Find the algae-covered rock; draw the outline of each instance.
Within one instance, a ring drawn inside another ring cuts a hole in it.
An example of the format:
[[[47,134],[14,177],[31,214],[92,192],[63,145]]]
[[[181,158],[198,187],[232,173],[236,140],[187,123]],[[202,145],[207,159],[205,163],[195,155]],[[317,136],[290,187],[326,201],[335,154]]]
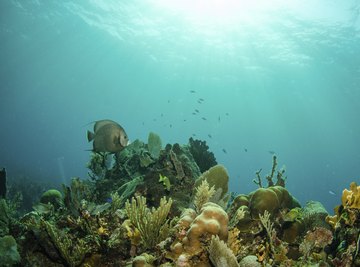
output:
[[[161,147],[162,149],[162,144],[160,136],[152,132],[150,132],[148,138],[148,149],[151,155],[154,159],[158,159],[160,155]]]
[[[330,229],[330,225],[326,222],[326,218],[328,215],[328,213],[325,208],[320,202],[316,201],[308,201],[302,210],[302,217],[304,220],[305,226],[307,230],[310,230],[316,227],[320,227],[328,229]]]
[[[10,235],[6,235],[6,236],[0,238],[0,265],[3,266],[12,266],[20,262],[20,256],[17,249],[17,244],[14,238]]]
[[[55,189],[50,189],[43,193],[40,199],[40,203],[44,204],[48,204],[49,203],[53,205],[56,208],[60,207],[63,203],[62,196],[61,192]]]

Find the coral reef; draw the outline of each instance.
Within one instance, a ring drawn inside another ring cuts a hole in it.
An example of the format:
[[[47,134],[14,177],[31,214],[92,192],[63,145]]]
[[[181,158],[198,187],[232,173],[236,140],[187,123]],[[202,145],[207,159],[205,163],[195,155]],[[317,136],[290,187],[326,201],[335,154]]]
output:
[[[331,253],[333,257],[332,262],[333,266],[360,266],[360,208],[359,203],[360,189],[354,181],[350,185],[350,190],[344,189],[341,199],[341,205],[334,208],[335,216],[326,216],[326,221],[332,228],[334,232],[334,240],[331,245]]]
[[[23,215],[18,212],[21,193],[17,198],[13,187],[9,187],[8,199],[0,198],[0,265],[11,266],[84,266],[167,267],[282,266],[360,266],[360,230],[359,186],[354,182],[345,190],[333,216],[329,216],[320,202],[310,201],[302,207],[296,199],[285,187],[285,168],[277,170],[278,162],[274,155],[270,173],[266,176],[267,188],[262,185],[261,170],[256,172],[255,183],[260,187],[252,192],[236,195],[228,190],[229,176],[224,166],[217,165],[205,142],[190,139],[190,145],[168,144],[163,148],[159,136],[151,133],[146,144],[137,139],[121,151],[113,155],[102,153],[92,153],[89,165],[89,179],[73,178],[69,185],[64,185],[61,192],[54,189],[46,191],[37,201],[32,210]],[[109,158],[115,160],[112,166],[107,164]]]

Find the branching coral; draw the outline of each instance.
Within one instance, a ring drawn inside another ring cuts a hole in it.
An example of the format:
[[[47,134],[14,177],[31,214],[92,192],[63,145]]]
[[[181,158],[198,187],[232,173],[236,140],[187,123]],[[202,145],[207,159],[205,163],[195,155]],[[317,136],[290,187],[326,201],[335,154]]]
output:
[[[276,155],[273,155],[273,159],[271,172],[267,175],[266,174],[266,179],[268,182],[268,187],[276,186],[280,186],[285,187],[285,181],[287,177],[283,174],[285,174],[285,166],[284,166],[279,170],[276,171],[277,166],[278,164]],[[262,188],[262,180],[260,174],[262,170],[263,169],[261,169],[256,172],[256,178],[252,181],[260,187],[258,188]],[[276,182],[275,184],[273,180],[275,177],[275,173],[276,175]]]
[[[199,213],[203,205],[208,202],[210,198],[214,195],[215,191],[214,187],[213,185],[210,189],[208,181],[207,180],[203,180],[201,184],[196,188],[196,191],[194,201],[195,208],[197,213]]]
[[[168,214],[170,210],[172,204],[172,200],[171,198],[167,201],[165,197],[161,198],[160,202],[160,206],[156,209],[154,207],[150,210],[146,205],[146,198],[139,196],[135,197],[137,198],[132,197],[131,204],[128,200],[125,204],[125,209],[128,217],[133,225],[137,228],[140,233],[141,239],[143,244],[146,249],[153,247],[161,241],[166,238],[167,233],[169,227],[167,219]]]
[[[274,230],[273,227],[274,226],[270,219],[270,215],[271,215],[266,209],[263,215],[259,214],[259,218],[262,224],[265,229],[269,239],[270,250],[273,252],[274,252],[274,246],[272,236]]]
[[[211,242],[208,251],[209,249],[209,257],[214,266],[221,267],[219,266],[235,267],[239,267],[239,265],[234,254],[230,248],[221,240],[220,240],[218,236],[212,236]]]

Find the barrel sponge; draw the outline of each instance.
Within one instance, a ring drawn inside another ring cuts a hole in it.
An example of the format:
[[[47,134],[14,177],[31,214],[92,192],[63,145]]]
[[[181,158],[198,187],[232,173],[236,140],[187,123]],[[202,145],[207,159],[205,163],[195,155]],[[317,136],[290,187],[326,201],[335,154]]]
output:
[[[223,165],[217,165],[210,168],[210,169],[206,171],[196,180],[195,184],[195,188],[199,186],[204,179],[208,182],[210,187],[214,186],[216,191],[219,189],[222,189],[220,199],[224,198],[228,191],[229,176],[226,169]]]
[[[195,255],[203,249],[200,241],[204,236],[209,238],[213,235],[219,235],[220,240],[227,241],[228,233],[228,216],[226,212],[218,205],[209,201],[208,203],[204,204],[200,212],[201,212],[194,220],[191,225],[188,231],[186,236],[183,240],[184,247],[186,252],[190,255]]]
[[[342,205],[346,208],[351,208],[360,209],[360,186],[359,186],[354,182],[353,181],[350,185],[350,190],[344,189],[343,192],[341,200],[342,201]]]

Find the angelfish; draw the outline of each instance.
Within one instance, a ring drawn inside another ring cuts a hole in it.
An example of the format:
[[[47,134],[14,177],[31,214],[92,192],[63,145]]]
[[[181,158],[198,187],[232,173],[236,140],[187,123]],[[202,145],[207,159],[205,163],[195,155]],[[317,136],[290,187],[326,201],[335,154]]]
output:
[[[126,147],[129,143],[128,137],[124,129],[117,123],[111,120],[100,120],[95,122],[94,127],[94,132],[87,131],[87,137],[89,142],[93,141],[93,152],[106,152],[115,153],[120,151]]]

